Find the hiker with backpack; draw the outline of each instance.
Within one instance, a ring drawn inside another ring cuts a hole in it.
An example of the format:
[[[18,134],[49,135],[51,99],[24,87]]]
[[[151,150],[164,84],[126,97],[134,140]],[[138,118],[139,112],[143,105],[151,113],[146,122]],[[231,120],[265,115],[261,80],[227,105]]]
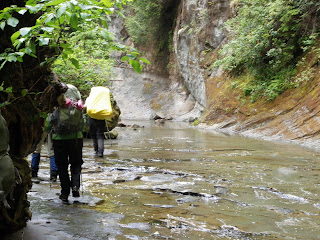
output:
[[[70,84],[67,84],[68,89],[64,94],[63,99],[60,104],[46,121],[47,125],[45,130],[52,131],[53,147],[54,149],[55,161],[57,165],[61,188],[61,193],[59,197],[62,201],[67,202],[70,194],[70,188],[72,191],[72,197],[80,197],[79,188],[80,190],[80,180],[83,161],[82,159],[83,137],[82,130],[83,132],[83,114],[82,112],[83,106],[80,93],[76,87]],[[71,179],[68,170],[70,164]]]
[[[103,157],[104,149],[104,138],[105,138],[104,134],[106,126],[106,120],[112,113],[112,106],[110,98],[110,90],[106,87],[99,86],[97,87],[92,87],[89,96],[86,100],[85,105],[87,113],[89,117],[88,121],[90,137],[91,137],[93,141],[93,145],[95,153],[98,157]]]

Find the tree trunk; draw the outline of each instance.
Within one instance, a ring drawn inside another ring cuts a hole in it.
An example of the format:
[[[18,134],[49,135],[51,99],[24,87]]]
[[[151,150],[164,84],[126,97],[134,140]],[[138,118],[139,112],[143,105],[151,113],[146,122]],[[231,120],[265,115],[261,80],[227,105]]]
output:
[[[0,201],[0,232],[12,232],[20,229],[26,226],[27,220],[31,218],[31,214],[29,210],[29,203],[27,200],[27,193],[31,187],[31,173],[29,163],[26,158],[29,154],[33,152],[42,135],[44,120],[41,116],[41,112],[50,112],[56,103],[57,96],[63,92],[63,89],[57,85],[53,87],[52,82],[54,78],[49,66],[44,66],[40,67],[40,63],[47,57],[51,57],[54,53],[51,49],[44,47],[37,47],[37,59],[26,55],[23,62],[8,62],[0,72],[1,79],[0,82],[4,88],[12,87],[13,93],[0,92],[0,103],[7,102],[11,103],[1,108],[2,114],[6,121],[10,136],[9,145],[10,149],[9,154],[16,169],[15,178],[15,184],[11,192],[7,196],[7,201],[11,208],[6,208]],[[4,31],[0,30],[0,53],[2,53],[8,48],[12,48],[10,37],[16,30],[10,26],[6,26]],[[34,25],[35,21],[38,16],[29,14],[27,11],[24,15],[14,14],[14,17],[20,20],[18,28]],[[5,0],[0,2],[1,10],[11,5],[24,6],[26,1],[20,0]],[[29,91],[25,97],[20,92],[25,89]]]

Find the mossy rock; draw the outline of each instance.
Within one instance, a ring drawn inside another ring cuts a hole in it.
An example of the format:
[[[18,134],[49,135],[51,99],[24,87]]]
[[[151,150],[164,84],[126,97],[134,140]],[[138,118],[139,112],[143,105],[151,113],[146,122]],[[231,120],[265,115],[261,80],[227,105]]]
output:
[[[27,200],[27,193],[31,187],[31,175],[29,165],[27,160],[18,158],[12,160],[7,152],[9,140],[9,134],[6,123],[0,112],[0,131],[1,135],[0,146],[1,151],[0,156],[0,229],[0,233],[13,232],[18,230],[26,226],[27,219],[31,219],[31,213],[29,209],[29,203]],[[5,201],[9,206],[5,206]]]

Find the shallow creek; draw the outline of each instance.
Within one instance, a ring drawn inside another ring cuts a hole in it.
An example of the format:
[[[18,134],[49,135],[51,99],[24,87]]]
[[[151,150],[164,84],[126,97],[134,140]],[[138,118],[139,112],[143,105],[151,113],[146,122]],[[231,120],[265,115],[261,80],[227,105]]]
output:
[[[59,183],[51,183],[47,180],[49,176],[49,162],[43,154],[39,173],[41,181],[34,183],[29,196],[33,218],[20,234],[34,235],[34,239],[120,239],[280,239],[320,239],[320,199],[319,195],[320,181],[319,153],[293,145],[274,143],[226,135],[189,127],[186,123],[167,123],[161,126],[149,121],[141,122],[137,123],[145,128],[116,128],[119,134],[118,139],[105,141],[105,158],[95,158],[90,138],[85,140],[83,152],[84,163],[83,168],[81,195],[79,199],[70,198],[69,204],[62,204],[58,198]],[[124,121],[129,125],[135,122]]]

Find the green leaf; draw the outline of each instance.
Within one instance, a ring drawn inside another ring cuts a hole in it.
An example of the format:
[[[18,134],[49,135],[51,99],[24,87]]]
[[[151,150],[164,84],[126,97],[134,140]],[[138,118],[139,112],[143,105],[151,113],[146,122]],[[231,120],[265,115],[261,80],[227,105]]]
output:
[[[46,119],[48,116],[49,115],[45,112],[40,112],[40,117]]]
[[[106,21],[104,17],[101,17],[100,20],[103,26],[107,29],[109,28],[107,27],[109,27],[107,22]]]
[[[91,19],[90,19],[92,16],[92,14],[86,13],[80,13],[80,18],[87,21],[91,21]]]
[[[45,31],[50,33],[53,32],[54,28],[55,27],[42,27],[41,30]]]
[[[24,50],[25,53],[29,55],[33,53],[32,49],[30,47],[26,47]],[[22,50],[22,49],[21,48],[21,50]]]
[[[26,3],[26,5],[35,5],[35,3],[36,5],[35,0],[28,0]]]
[[[19,62],[23,62],[23,57],[19,56],[17,58],[18,63]]]
[[[65,13],[67,6],[68,5],[65,4],[61,5],[61,6],[58,10],[56,14],[56,17],[59,18],[60,18],[63,13]]]
[[[29,5],[26,5],[26,7],[31,13],[39,11],[38,10],[36,6]]]
[[[7,93],[12,93],[12,86],[8,87],[3,91]]]
[[[5,62],[4,60],[0,66],[0,70],[3,68],[7,61],[6,59]]]
[[[142,73],[141,68],[141,66],[139,62],[135,60],[131,60],[130,62],[134,70],[139,73]]]
[[[116,43],[113,45],[117,48],[122,50],[126,48],[126,45]]]
[[[27,13],[27,10],[25,9],[23,9],[18,12],[20,15],[24,15],[26,11]]]
[[[50,38],[39,38],[39,46],[41,46],[48,45],[50,40]]]
[[[121,61],[125,61],[124,62],[128,60],[130,58],[127,56],[123,56],[121,59]]]
[[[17,61],[17,57],[16,56],[11,54],[12,55],[8,55],[8,59],[7,57],[8,62],[16,62]]]
[[[102,37],[103,37],[108,41],[112,41],[114,39],[113,35],[114,34],[106,30],[102,30],[101,33]]]
[[[148,60],[144,58],[140,58],[139,60],[145,63],[150,64],[151,64],[149,60],[148,62]]]
[[[46,24],[50,22],[50,21],[56,17],[57,16],[53,13],[52,13],[48,14],[48,15],[44,22]]]
[[[117,12],[119,11],[115,12],[122,18],[126,18],[124,14],[121,12]]]
[[[21,36],[25,36],[26,35],[31,31],[31,27],[23,27],[25,28],[21,28],[19,31],[21,35]]]
[[[3,31],[4,30],[6,23],[5,21],[4,21],[0,23],[0,27]]]
[[[0,108],[10,104],[10,102],[6,101],[2,103],[0,103]]]
[[[16,39],[20,36],[20,31],[15,32],[13,35],[12,33],[11,39],[12,43],[14,43]]]
[[[78,60],[77,60],[73,58],[70,59],[70,60],[74,66],[78,69],[80,68]]]
[[[111,1],[109,0],[101,0],[101,1],[107,8],[111,8],[113,5]]]
[[[11,18],[7,19],[7,23],[9,26],[16,27],[18,25],[19,21],[19,20],[13,17],[9,17]]]
[[[53,0],[55,1],[51,1],[44,5],[47,6],[54,6],[58,5],[63,2],[65,2],[65,0]]]
[[[70,48],[65,48],[63,51],[64,54],[68,55],[73,53],[73,50]]]
[[[70,23],[73,28],[77,29],[78,27],[78,18],[76,14],[74,13],[73,12],[70,18]]]
[[[23,96],[26,96],[28,93],[28,89],[23,89],[21,92],[22,97]]]
[[[18,49],[19,49],[21,45],[26,39],[27,38],[22,38],[18,39],[18,40],[14,42],[13,46],[15,46],[17,50]]]
[[[30,39],[26,44],[27,47],[30,48],[30,49],[32,53],[36,53],[36,46],[35,42]]]

